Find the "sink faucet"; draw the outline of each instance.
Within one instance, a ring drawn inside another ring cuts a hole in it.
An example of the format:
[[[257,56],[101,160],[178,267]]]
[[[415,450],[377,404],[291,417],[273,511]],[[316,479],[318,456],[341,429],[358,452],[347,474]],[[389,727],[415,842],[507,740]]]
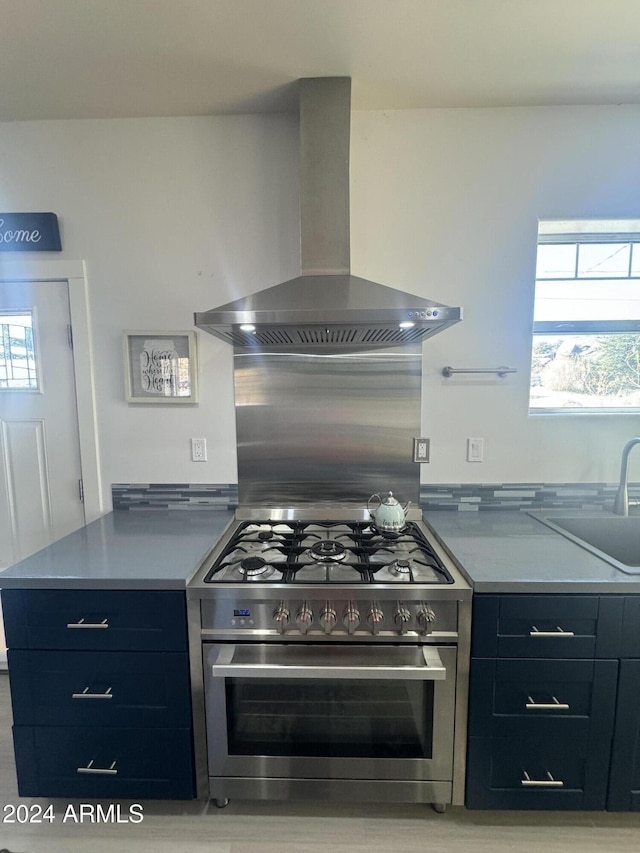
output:
[[[629,507],[628,488],[628,460],[630,452],[635,445],[640,444],[640,437],[636,437],[627,442],[623,449],[621,461],[620,478],[618,488],[613,507],[613,513],[622,516],[628,516]],[[637,505],[638,501],[633,501],[632,504]]]

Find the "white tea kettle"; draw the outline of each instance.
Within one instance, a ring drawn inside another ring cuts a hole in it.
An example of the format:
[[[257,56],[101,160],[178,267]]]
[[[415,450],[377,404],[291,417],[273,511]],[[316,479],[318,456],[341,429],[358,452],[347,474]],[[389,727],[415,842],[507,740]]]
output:
[[[374,524],[377,529],[384,532],[399,532],[405,527],[406,521],[405,516],[410,504],[409,500],[404,507],[395,498],[390,490],[383,500],[378,493],[371,496],[367,502],[367,509]],[[377,499],[378,504],[372,509],[369,505]]]

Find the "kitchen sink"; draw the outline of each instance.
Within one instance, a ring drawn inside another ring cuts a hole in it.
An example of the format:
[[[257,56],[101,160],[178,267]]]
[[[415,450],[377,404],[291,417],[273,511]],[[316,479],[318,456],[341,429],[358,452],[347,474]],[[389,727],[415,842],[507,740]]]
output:
[[[538,513],[529,513],[535,518],[579,545],[593,553],[625,573],[632,574],[640,574],[640,516],[624,516],[612,515],[571,517],[557,516],[544,516]]]

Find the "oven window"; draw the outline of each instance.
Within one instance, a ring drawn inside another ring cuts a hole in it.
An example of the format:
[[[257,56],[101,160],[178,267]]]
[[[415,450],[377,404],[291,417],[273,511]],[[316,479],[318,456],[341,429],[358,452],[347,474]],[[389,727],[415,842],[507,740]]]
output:
[[[347,680],[325,680],[319,681],[300,679],[282,681],[233,678],[226,681],[229,755],[302,756],[431,759],[432,753],[433,709],[433,683],[421,681]]]

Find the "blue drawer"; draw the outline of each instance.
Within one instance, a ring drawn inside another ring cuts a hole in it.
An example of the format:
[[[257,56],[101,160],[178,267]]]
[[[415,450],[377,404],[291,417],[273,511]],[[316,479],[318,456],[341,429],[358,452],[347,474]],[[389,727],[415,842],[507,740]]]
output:
[[[28,590],[20,589],[3,589],[2,600],[7,648],[42,649],[165,651],[185,651],[187,646],[186,606],[184,593],[169,591]]]
[[[12,649],[8,654],[11,692],[14,720],[17,724],[35,726],[39,725],[137,727],[189,727],[191,723],[188,657],[186,652],[94,652],[18,650]]]
[[[191,799],[195,796],[191,736],[189,729],[116,729],[14,726],[13,731],[19,794],[23,797],[64,797],[119,799]]]
[[[574,739],[587,739],[591,730],[611,733],[613,724],[617,684],[618,662],[606,660],[491,659],[473,658],[471,662],[470,682],[469,733],[473,736],[498,737],[560,737]]]
[[[472,654],[477,657],[584,658],[609,658],[618,656],[620,645],[620,627],[624,600],[622,596],[556,595],[480,595],[474,597],[472,629]]]
[[[599,810],[604,809],[607,786],[607,773],[602,770],[608,766],[610,741],[594,737],[589,740],[574,740],[549,738],[472,738],[468,742],[468,767],[465,805],[469,808],[486,809]]]

